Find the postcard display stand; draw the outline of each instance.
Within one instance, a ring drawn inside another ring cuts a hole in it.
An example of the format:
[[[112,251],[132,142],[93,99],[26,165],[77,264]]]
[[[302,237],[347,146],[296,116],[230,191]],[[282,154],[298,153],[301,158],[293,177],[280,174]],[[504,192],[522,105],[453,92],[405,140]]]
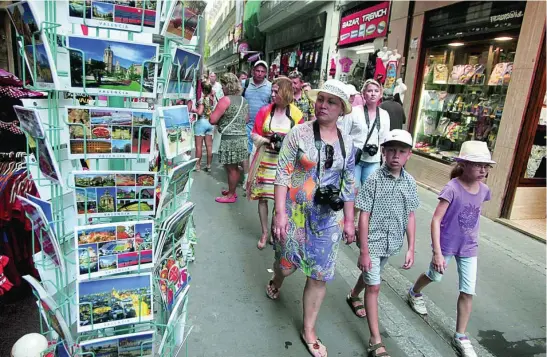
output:
[[[33,286],[41,316],[41,331],[52,343],[42,356],[93,356],[98,355],[151,356],[188,356],[186,339],[191,330],[186,321],[190,278],[187,263],[194,260],[193,249],[196,239],[192,215],[194,205],[189,200],[192,171],[197,160],[183,161],[184,154],[192,149],[193,136],[187,106],[174,105],[174,99],[191,99],[196,87],[196,75],[201,57],[196,51],[204,1],[136,1],[133,8],[123,1],[46,0],[41,2],[24,1],[8,6],[8,12],[16,29],[22,67],[28,65],[34,85],[29,87],[47,94],[47,99],[23,101],[23,106],[15,109],[27,140],[28,169],[40,193],[40,197],[20,197],[25,213],[31,222],[36,254],[34,258],[42,282],[28,276],[24,277]],[[146,102],[135,100],[146,97]]]

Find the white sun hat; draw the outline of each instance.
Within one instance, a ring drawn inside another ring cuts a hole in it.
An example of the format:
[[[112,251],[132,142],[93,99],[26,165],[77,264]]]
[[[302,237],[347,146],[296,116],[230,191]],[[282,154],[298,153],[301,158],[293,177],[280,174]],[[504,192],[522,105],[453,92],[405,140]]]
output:
[[[462,144],[459,156],[454,159],[457,161],[466,161],[471,162],[482,163],[495,164],[496,162],[492,160],[490,151],[487,146],[486,142],[480,141],[467,141]]]
[[[353,95],[357,95],[361,92],[357,91],[357,90],[355,86],[351,84],[349,84],[345,87],[347,87],[347,92],[349,96]]]
[[[320,89],[314,89],[307,92],[308,96],[313,102],[317,102],[317,97],[320,92],[325,93],[333,95],[341,99],[344,105],[344,110],[345,114],[349,114],[352,110],[352,106],[349,102],[349,97],[347,93],[347,86],[342,82],[338,80],[334,79],[328,79],[323,85]]]
[[[411,147],[413,143],[413,140],[411,135],[408,131],[400,129],[395,129],[390,131],[382,144],[383,145],[390,142],[399,142],[407,145]]]

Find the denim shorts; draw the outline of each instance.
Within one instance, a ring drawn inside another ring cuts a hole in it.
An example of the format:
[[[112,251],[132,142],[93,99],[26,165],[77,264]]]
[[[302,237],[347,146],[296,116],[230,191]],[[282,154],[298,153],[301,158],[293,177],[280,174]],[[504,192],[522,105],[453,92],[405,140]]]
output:
[[[355,168],[355,184],[356,188],[357,188],[361,187],[369,176],[380,167],[380,163],[379,162],[373,163],[361,161],[358,163],[356,163]]]
[[[381,274],[385,265],[388,261],[389,257],[370,257],[372,264],[371,270],[362,273],[362,277],[365,284],[370,286],[377,285],[381,285]]]
[[[475,291],[477,275],[477,269],[478,265],[477,261],[477,257],[467,257],[449,256],[444,256],[445,261],[447,266],[453,257],[455,258],[457,264],[457,268],[459,277],[459,291],[471,295],[475,295]],[[443,274],[441,274],[434,269],[431,262],[429,269],[426,274],[432,281],[437,282],[441,281]]]
[[[248,149],[249,155],[252,151],[253,147],[253,141],[251,137],[251,135],[254,125],[254,123],[247,123],[246,125],[246,129],[248,141]]]
[[[210,124],[209,120],[205,119],[201,118],[203,119],[198,119],[194,124],[194,135],[196,136],[200,136],[213,135],[214,127]]]

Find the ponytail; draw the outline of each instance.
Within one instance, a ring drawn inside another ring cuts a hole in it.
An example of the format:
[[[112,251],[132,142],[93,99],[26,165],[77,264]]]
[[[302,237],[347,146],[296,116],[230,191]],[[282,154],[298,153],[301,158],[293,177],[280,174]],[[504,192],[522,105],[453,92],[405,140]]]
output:
[[[458,178],[459,177],[463,175],[464,171],[464,167],[463,163],[459,162],[452,168],[452,169],[450,173],[450,179]]]

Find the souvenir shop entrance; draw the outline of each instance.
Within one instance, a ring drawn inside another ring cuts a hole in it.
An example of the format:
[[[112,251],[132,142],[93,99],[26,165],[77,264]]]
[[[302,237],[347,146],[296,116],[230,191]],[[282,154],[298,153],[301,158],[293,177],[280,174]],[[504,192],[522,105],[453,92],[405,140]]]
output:
[[[540,52],[543,32],[537,30],[545,27],[544,4],[528,2],[460,2],[453,5],[435,9],[436,4],[428,4],[430,11],[424,12],[424,5],[414,10],[411,38],[418,43],[419,56],[408,58],[407,83],[414,83],[410,115],[411,119],[410,128],[414,138],[414,155],[406,166],[419,182],[435,190],[440,190],[448,179],[450,170],[463,142],[469,140],[480,140],[486,142],[497,163],[488,175],[487,182],[491,189],[493,199],[485,205],[484,214],[492,219],[501,217],[516,153],[519,133],[525,124],[527,106],[535,72],[532,64],[536,63]],[[518,73],[518,81],[515,77],[514,67]]]

